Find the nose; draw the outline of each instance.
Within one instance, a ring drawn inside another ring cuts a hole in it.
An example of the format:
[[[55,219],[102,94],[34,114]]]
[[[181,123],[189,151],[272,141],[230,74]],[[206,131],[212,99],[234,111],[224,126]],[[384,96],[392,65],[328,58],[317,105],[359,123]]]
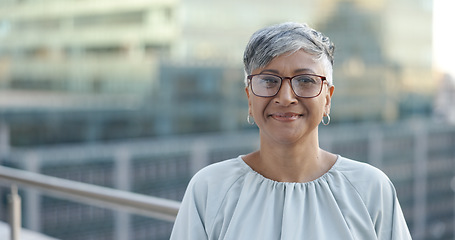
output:
[[[297,97],[294,92],[291,86],[291,82],[289,81],[283,80],[281,87],[279,91],[275,97],[275,100],[274,98],[275,103],[280,104],[284,106],[292,105],[297,103]]]

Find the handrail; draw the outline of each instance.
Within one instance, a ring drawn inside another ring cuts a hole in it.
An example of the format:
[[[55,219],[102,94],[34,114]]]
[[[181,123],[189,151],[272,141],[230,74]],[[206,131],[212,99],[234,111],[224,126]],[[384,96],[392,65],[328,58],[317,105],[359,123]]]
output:
[[[0,180],[5,180],[11,184],[16,184],[39,189],[54,196],[67,199],[67,200],[76,201],[105,208],[110,208],[116,210],[122,209],[131,213],[172,222],[175,220],[180,204],[180,202],[119,190],[75,181],[48,176],[32,172],[1,166],[0,167]],[[7,182],[1,181],[0,184],[4,185]]]

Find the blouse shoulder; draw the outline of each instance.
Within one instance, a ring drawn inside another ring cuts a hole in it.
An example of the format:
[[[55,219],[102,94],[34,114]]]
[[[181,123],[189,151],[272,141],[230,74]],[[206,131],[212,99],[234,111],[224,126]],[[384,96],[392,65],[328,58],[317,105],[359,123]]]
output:
[[[396,200],[396,191],[394,186],[386,174],[379,169],[367,163],[360,162],[342,157],[340,164],[336,167],[338,171],[349,185],[353,188],[362,199],[366,207],[369,211],[371,215],[374,215],[381,211],[381,206],[388,206],[393,207]]]
[[[337,166],[337,170],[355,187],[362,188],[365,184],[369,189],[374,185],[390,185],[391,183],[389,178],[384,172],[377,168],[367,163],[357,161],[342,157],[340,157],[341,161]]]
[[[201,185],[212,185],[218,187],[221,185],[225,185],[231,183],[236,180],[244,174],[246,170],[241,163],[239,165],[240,157],[236,158],[230,159],[215,163],[207,166],[198,171],[192,178],[190,182],[198,183],[196,184]]]
[[[186,190],[179,212],[175,221],[171,239],[207,239],[207,229],[211,229],[213,224],[212,220],[216,215],[220,207],[223,200],[230,190],[241,178],[245,170],[239,162],[239,158],[227,160],[207,166],[197,172],[191,179]]]
[[[187,188],[187,193],[193,195],[197,198],[201,198],[215,205],[219,204],[235,183],[242,179],[247,171],[241,163],[240,165],[241,157],[226,160],[206,166],[197,172],[190,181]]]
[[[398,200],[396,191],[394,186],[386,174],[379,169],[371,165],[344,158],[338,168],[339,171],[354,189],[361,198],[365,206],[368,211],[375,228],[378,239],[411,239],[411,237]]]

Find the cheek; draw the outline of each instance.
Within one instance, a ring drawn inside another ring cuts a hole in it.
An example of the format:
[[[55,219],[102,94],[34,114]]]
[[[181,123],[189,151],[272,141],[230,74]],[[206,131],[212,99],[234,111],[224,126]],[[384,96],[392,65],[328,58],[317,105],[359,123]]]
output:
[[[265,101],[261,101],[261,99],[254,98],[249,101],[250,112],[253,116],[254,117],[258,118],[259,116],[263,115],[264,112],[267,106],[267,104]]]
[[[314,102],[312,102],[311,107],[312,111],[315,113],[316,117],[322,116],[320,117],[322,117],[326,109],[325,107],[326,105],[326,99],[322,97],[320,98],[316,98]]]

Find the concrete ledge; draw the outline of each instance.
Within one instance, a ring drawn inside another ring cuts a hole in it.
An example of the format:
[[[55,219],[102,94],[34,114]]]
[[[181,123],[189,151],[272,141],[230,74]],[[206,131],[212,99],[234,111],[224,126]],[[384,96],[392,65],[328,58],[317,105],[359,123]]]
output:
[[[43,234],[31,231],[23,228],[20,235],[20,240],[58,240],[58,239],[47,236]],[[4,222],[0,222],[0,239],[5,240],[9,240],[10,238],[10,228],[9,224]]]

